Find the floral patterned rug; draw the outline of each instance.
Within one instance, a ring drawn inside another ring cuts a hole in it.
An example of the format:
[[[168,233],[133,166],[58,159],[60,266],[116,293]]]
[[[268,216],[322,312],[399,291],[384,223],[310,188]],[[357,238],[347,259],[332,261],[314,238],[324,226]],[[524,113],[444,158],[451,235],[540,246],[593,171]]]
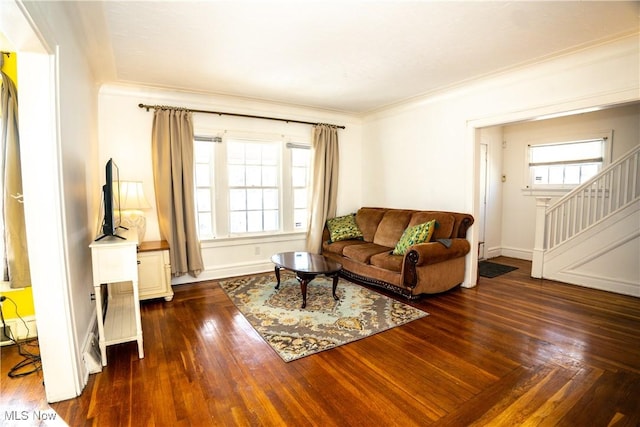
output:
[[[220,285],[240,311],[255,329],[286,363],[309,355],[355,341],[426,316],[428,313],[340,278],[337,290],[338,301],[332,298],[332,280],[320,275],[309,283],[307,293],[307,307],[301,310],[302,297],[299,283],[290,271],[282,270],[280,290],[275,289],[276,281],[274,273],[246,276],[220,281]]]

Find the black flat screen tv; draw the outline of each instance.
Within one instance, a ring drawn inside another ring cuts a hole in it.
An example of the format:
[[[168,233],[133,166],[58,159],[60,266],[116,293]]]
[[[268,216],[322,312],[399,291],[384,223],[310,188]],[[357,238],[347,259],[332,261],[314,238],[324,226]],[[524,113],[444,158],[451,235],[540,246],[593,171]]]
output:
[[[124,239],[124,237],[117,235],[118,228],[123,228],[120,224],[121,220],[120,211],[120,202],[119,198],[120,192],[119,170],[113,159],[109,159],[105,167],[105,183],[102,188],[104,212],[101,229],[102,235],[95,240],[100,240],[105,237],[109,236],[113,236]]]

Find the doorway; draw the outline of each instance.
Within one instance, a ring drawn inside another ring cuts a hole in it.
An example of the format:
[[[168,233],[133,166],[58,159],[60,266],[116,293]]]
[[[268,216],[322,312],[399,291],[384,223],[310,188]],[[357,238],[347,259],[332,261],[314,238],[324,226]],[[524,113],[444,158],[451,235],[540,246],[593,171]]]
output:
[[[488,164],[488,144],[480,142],[479,192],[479,201],[478,224],[478,261],[486,259],[485,248],[485,242],[487,206]]]
[[[45,39],[35,26],[37,22],[47,22],[43,16],[33,16],[18,2],[6,2],[0,10],[0,27],[8,41],[15,41],[10,48],[17,53],[19,59],[18,70],[19,123],[25,219],[27,231],[27,243],[31,268],[31,279],[42,364],[46,401],[55,402],[77,396],[81,392],[80,363],[70,300],[69,277],[61,184],[61,155],[59,142],[58,81],[58,53],[56,48],[49,49]]]

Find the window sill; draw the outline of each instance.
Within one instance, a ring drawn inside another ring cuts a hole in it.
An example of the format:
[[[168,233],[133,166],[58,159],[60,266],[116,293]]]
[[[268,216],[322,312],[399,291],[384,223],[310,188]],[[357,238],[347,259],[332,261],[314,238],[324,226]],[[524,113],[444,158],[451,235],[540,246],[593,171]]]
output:
[[[297,231],[293,232],[284,232],[268,234],[261,234],[242,236],[232,236],[201,240],[201,248],[210,248],[230,246],[234,246],[270,242],[279,242],[297,240],[302,240],[306,238],[306,231]]]
[[[569,188],[522,188],[521,191],[524,196],[534,196],[538,197],[542,196],[557,197],[561,196],[573,190],[576,186]]]

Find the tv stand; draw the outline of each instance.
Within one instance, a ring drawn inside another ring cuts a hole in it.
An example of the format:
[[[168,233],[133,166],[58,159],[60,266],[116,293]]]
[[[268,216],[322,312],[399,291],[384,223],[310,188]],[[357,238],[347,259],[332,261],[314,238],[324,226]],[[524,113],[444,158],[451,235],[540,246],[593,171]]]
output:
[[[126,238],[122,236],[116,234],[112,235],[104,234],[99,237],[95,239],[95,242],[97,242],[107,237],[112,237],[121,239],[126,240]]]
[[[139,358],[144,358],[144,353],[139,298],[137,247],[138,243],[137,231],[133,229],[125,231],[124,236],[102,236],[89,245],[92,253],[93,282],[96,304],[96,312],[102,363],[103,367],[107,365],[106,346],[131,341],[137,341]],[[133,293],[129,294],[120,294],[112,292],[111,284],[119,282],[130,282]],[[107,286],[106,312],[103,313],[103,302],[102,287],[103,283]]]
[[[120,235],[114,234],[104,234],[99,237],[95,239],[95,241],[99,241],[105,238],[106,237],[114,237],[126,240],[126,238]],[[118,226],[117,228],[125,230],[129,230],[129,228],[122,226]]]

